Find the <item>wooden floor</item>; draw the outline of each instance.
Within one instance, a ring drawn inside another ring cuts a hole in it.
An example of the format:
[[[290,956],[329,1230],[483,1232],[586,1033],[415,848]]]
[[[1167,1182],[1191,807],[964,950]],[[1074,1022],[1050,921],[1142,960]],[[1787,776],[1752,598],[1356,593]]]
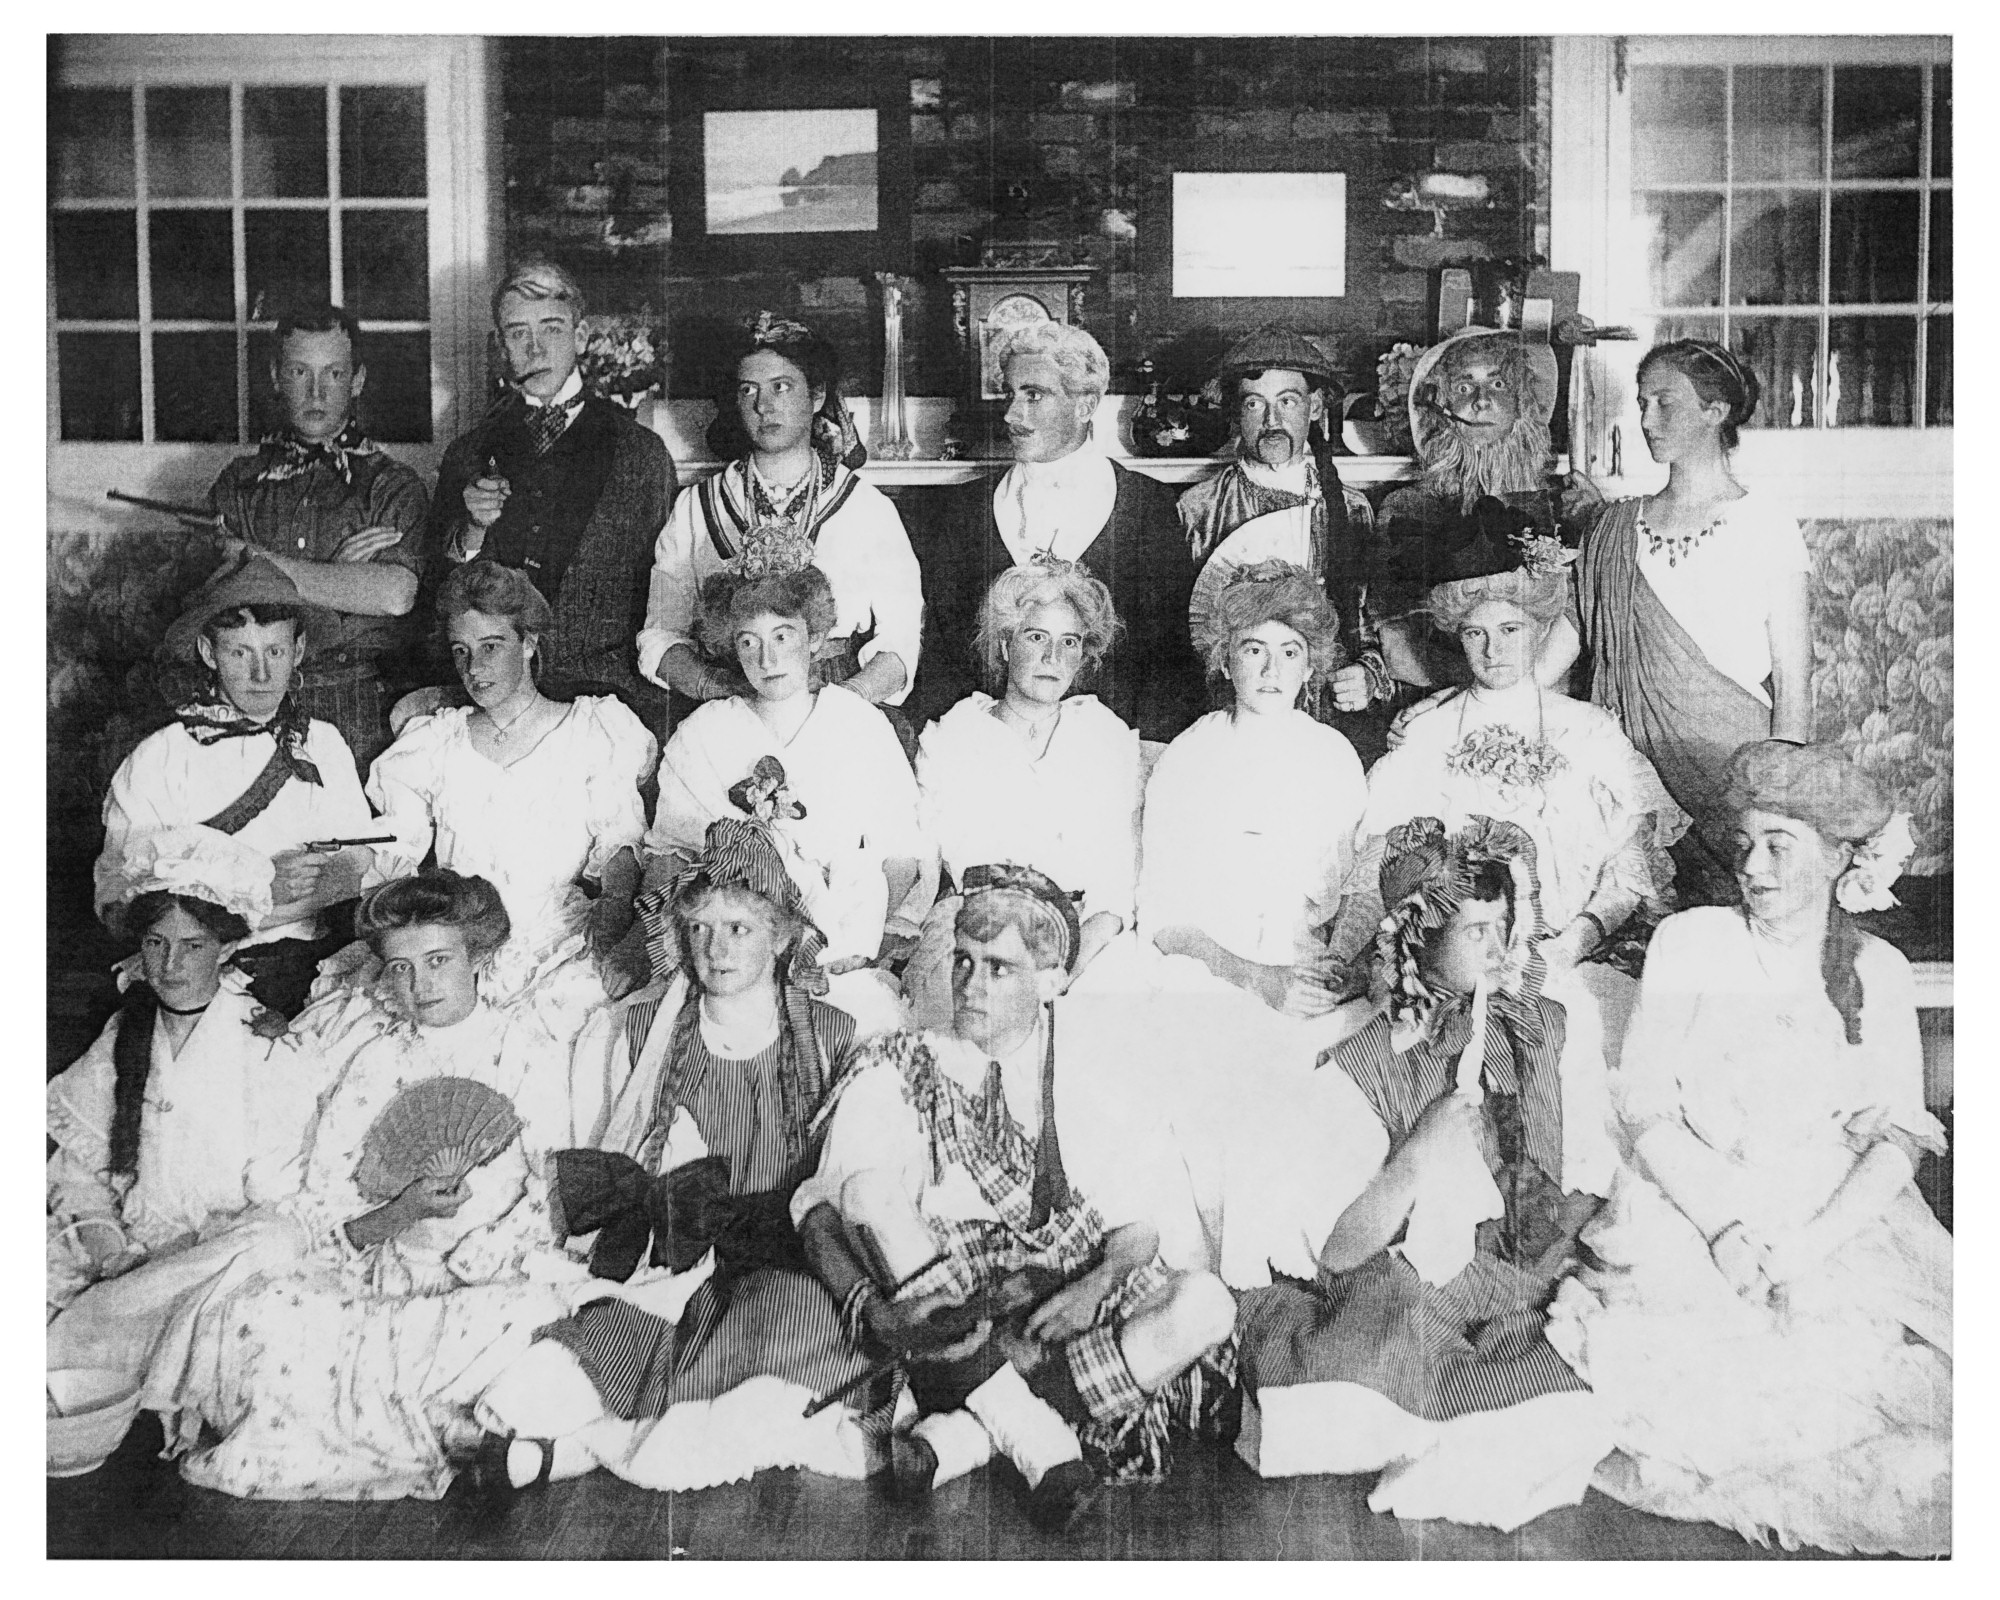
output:
[[[796,1472],[767,1472],[746,1483],[677,1496],[638,1489],[602,1472],[522,1494],[503,1523],[483,1525],[456,1489],[440,1503],[250,1502],[187,1487],[158,1455],[158,1422],[145,1415],[118,1453],[96,1474],[48,1483],[48,1557],[264,1559],[1143,1559],[1256,1560],[1771,1559],[1787,1553],[1759,1548],[1718,1527],[1675,1523],[1625,1508],[1592,1491],[1580,1506],[1549,1513],[1511,1535],[1437,1522],[1406,1522],[1367,1511],[1367,1478],[1314,1477],[1263,1482],[1220,1446],[1187,1448],[1165,1484],[1109,1489],[1078,1530],[1065,1538],[1039,1534],[1026,1523],[1012,1469],[991,1466],[938,1492],[930,1506],[913,1509],[890,1504],[863,1485]]]

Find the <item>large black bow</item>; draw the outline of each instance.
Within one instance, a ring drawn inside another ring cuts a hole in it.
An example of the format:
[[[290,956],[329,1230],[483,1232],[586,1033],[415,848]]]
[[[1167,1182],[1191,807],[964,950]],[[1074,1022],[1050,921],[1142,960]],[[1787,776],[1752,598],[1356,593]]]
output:
[[[687,1271],[712,1247],[720,1269],[739,1274],[770,1266],[803,1271],[808,1267],[789,1213],[789,1192],[731,1194],[727,1160],[709,1155],[655,1176],[624,1154],[586,1148],[557,1151],[553,1158],[552,1213],[559,1241],[596,1231],[589,1262],[594,1277],[623,1282],[630,1278],[643,1258],[675,1272]]]

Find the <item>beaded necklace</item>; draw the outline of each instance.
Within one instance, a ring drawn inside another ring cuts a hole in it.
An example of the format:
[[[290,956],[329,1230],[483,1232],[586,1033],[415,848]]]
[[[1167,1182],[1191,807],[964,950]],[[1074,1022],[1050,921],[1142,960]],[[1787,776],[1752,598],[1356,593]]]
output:
[[[1638,513],[1636,523],[1639,533],[1647,540],[1648,554],[1657,555],[1663,550],[1667,552],[1670,568],[1677,566],[1679,560],[1687,557],[1700,543],[1726,524],[1726,517],[1718,515],[1694,533],[1685,535],[1660,535],[1649,526],[1643,512]]]

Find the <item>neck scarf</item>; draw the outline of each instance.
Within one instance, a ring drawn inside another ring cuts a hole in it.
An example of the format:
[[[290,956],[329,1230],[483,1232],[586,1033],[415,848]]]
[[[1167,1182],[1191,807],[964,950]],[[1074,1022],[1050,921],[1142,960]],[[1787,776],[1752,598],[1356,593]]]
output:
[[[263,443],[264,464],[257,474],[258,481],[275,482],[303,475],[322,462],[346,484],[352,484],[352,463],[354,459],[380,454],[380,446],[363,434],[354,420],[350,419],[332,440],[306,441],[289,428],[266,437]]]
[[[322,778],[315,764],[306,757],[306,743],[311,721],[289,692],[284,696],[277,712],[268,722],[256,723],[245,716],[216,690],[207,697],[176,706],[173,716],[198,744],[208,746],[227,739],[252,737],[268,733],[274,737],[280,757],[292,775],[309,784],[322,785]]]

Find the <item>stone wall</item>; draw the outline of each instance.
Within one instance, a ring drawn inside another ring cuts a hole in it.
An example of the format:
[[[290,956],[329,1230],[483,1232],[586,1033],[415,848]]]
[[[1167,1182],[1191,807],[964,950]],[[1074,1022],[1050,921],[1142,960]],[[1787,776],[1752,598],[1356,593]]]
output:
[[[908,237],[887,241],[896,267],[919,277],[905,335],[911,393],[954,394],[959,370],[938,266],[977,264],[983,243],[1012,237],[1049,240],[1097,269],[1083,319],[1112,355],[1117,388],[1132,388],[1131,365],[1150,355],[1178,382],[1197,381],[1228,339],[1274,316],[1329,336],[1355,386],[1372,388],[1374,358],[1393,341],[1428,342],[1438,267],[1547,253],[1547,39],[978,39],[510,40],[502,45],[507,248],[548,251],[578,272],[600,309],[663,313],[671,328],[676,395],[712,393],[714,340],[730,320],[767,305],[819,324],[843,345],[855,393],[880,388],[879,300],[872,282],[803,268],[692,273],[687,242],[667,238],[671,88],[684,66],[723,93],[810,67],[823,83],[890,83],[907,92],[911,178]],[[1171,293],[1171,174],[1176,170],[1328,170],[1347,174],[1347,294],[1338,300],[1174,299]],[[1415,194],[1422,178],[1441,173],[1485,180],[1485,200],[1436,211]]]

